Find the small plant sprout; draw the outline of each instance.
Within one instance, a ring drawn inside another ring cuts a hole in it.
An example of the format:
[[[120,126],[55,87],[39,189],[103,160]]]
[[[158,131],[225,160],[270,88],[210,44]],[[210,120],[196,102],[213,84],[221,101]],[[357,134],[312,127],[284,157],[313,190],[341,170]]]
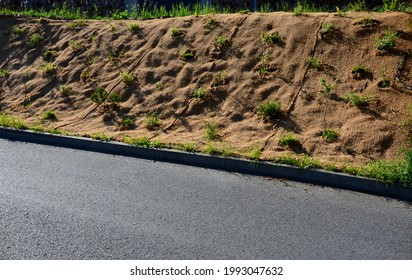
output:
[[[294,135],[290,133],[286,133],[286,134],[282,136],[279,140],[279,146],[289,148],[295,147],[299,145],[300,143],[299,139],[297,139]]]
[[[84,69],[81,73],[80,75],[80,79],[84,82],[87,82],[90,78],[90,73],[88,69]]]
[[[134,77],[133,75],[126,72],[121,72],[119,75],[123,82],[128,85],[132,83],[134,81]]]
[[[205,136],[208,141],[212,141],[216,140],[219,136],[218,129],[218,127],[216,123],[212,121],[213,122],[207,122],[205,126]]]
[[[320,135],[325,141],[330,142],[335,142],[339,135],[336,131],[332,130],[325,130],[321,132]]]
[[[220,35],[218,36],[217,36],[214,42],[215,47],[219,50],[221,50],[228,45],[229,45],[230,41],[228,36]]]
[[[343,99],[347,102],[354,106],[359,107],[364,106],[368,104],[369,98],[357,95],[356,93],[351,93],[353,92],[346,94]]]
[[[112,23],[109,23],[109,29],[111,33],[115,33],[117,31],[117,27]]]
[[[10,70],[6,69],[1,68],[0,71],[0,78],[4,78],[8,76],[9,75],[9,71]]]
[[[101,132],[100,133],[96,133],[91,136],[92,139],[98,140],[104,142],[108,142],[112,140],[113,138],[114,137],[107,136],[105,133]]]
[[[43,113],[41,117],[43,121],[44,120],[57,121],[57,116],[55,112],[51,111],[47,111]]]
[[[386,88],[390,87],[391,83],[391,82],[387,74],[386,67],[383,67],[380,71],[382,78],[378,83],[378,87],[381,88]]]
[[[121,98],[119,94],[117,93],[110,93],[107,98],[107,100],[109,103],[109,105],[110,109],[114,110],[118,108],[120,106],[118,105],[121,101]]]
[[[333,30],[333,26],[332,22],[327,22],[323,24],[319,31],[319,35],[322,37],[323,37],[332,32]]]
[[[107,91],[103,88],[101,87],[97,87],[95,91],[90,97],[91,101],[99,105],[103,103],[107,97],[108,95]]]
[[[352,72],[353,77],[358,79],[362,77],[367,71],[367,68],[365,66],[359,65],[355,65],[352,69],[352,70],[351,74]]]
[[[184,50],[180,52],[180,56],[179,56],[181,60],[187,61],[193,58],[194,58],[194,52],[192,50],[188,49],[186,50]]]
[[[43,42],[43,36],[38,33],[35,33],[31,35],[29,39],[29,44],[33,46],[36,46]]]
[[[389,50],[395,47],[399,36],[397,32],[392,30],[388,29],[377,39],[375,46],[378,50]]]
[[[159,127],[161,124],[162,123],[160,119],[159,120],[159,115],[157,113],[153,113],[147,116],[146,115],[145,123],[146,127],[150,129]]]
[[[251,149],[246,149],[246,155],[245,153],[246,158],[247,158],[254,161],[258,161],[260,159],[262,152],[260,148],[259,147],[255,147]]]
[[[280,115],[281,109],[281,105],[280,101],[266,101],[268,102],[259,105],[257,109],[257,115],[260,116],[265,119],[272,119],[276,118]]]
[[[157,82],[155,85],[155,89],[161,91],[164,87],[164,86],[162,82]]]
[[[110,60],[114,60],[122,58],[124,55],[124,53],[113,49],[110,49],[107,53],[107,55],[109,59]]]
[[[25,26],[16,26],[14,27],[13,27],[12,31],[14,34],[21,35],[27,34],[29,32],[29,28]]]
[[[119,129],[122,130],[126,130],[135,128],[136,125],[135,124],[134,119],[130,116],[125,115],[124,117],[123,115],[121,122],[120,120]]]
[[[43,53],[43,57],[47,59],[52,60],[53,58],[56,54],[56,52],[52,50],[47,50]]]
[[[266,52],[260,56],[259,57],[262,62],[262,64],[257,66],[255,69],[259,74],[260,77],[262,77],[275,71],[276,71],[276,68],[271,66],[268,64],[269,60],[269,54],[266,50]]]
[[[172,27],[169,31],[170,34],[172,38],[175,38],[180,36],[183,35],[183,31],[182,31],[179,29],[175,27]]]
[[[67,95],[71,92],[71,88],[69,86],[65,85],[60,85],[59,88],[59,92],[63,95]]]
[[[55,71],[55,67],[53,63],[49,63],[47,62],[45,63],[40,67],[43,72],[47,74],[53,73]]]
[[[194,98],[201,99],[205,99],[207,97],[208,93],[206,89],[202,87],[201,87],[199,88],[198,88],[194,91],[192,95]]]
[[[269,34],[263,31],[260,33],[260,37],[263,43],[266,43],[270,45],[273,45],[280,42],[281,40],[281,38],[278,32],[274,32]]]
[[[204,24],[204,28],[210,31],[214,29],[219,23],[214,18],[209,16],[210,17],[207,17]]]
[[[334,86],[334,85],[327,82],[325,78],[321,78],[319,81],[320,85],[324,86],[323,87],[323,91],[322,91],[323,96],[328,96],[333,88]]]
[[[75,40],[71,40],[70,39],[69,44],[73,50],[77,51],[78,50],[82,49],[83,47],[83,45],[79,42]]]
[[[317,55],[310,55],[307,60],[308,60],[310,68],[315,69],[319,71],[321,71],[322,70],[324,66],[321,58],[316,56]]]
[[[133,23],[129,25],[129,29],[131,32],[136,33],[140,30],[140,26],[136,23]]]
[[[294,6],[293,15],[295,16],[299,16],[303,15],[304,9],[303,5],[302,5],[299,1],[295,7]]]
[[[212,87],[216,88],[217,87],[222,86],[227,84],[227,81],[228,77],[227,72],[223,71],[220,71],[216,73],[212,82]]]

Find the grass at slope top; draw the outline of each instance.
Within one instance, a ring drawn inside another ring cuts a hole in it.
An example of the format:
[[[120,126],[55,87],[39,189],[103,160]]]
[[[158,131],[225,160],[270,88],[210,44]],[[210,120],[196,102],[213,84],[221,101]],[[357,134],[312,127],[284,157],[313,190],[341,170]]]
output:
[[[406,105],[411,102],[412,66],[411,56],[412,28],[411,16],[404,13],[349,13],[339,16],[325,13],[295,16],[289,12],[268,14],[246,14],[175,18],[149,21],[105,21],[83,20],[71,21],[13,17],[0,19],[2,30],[0,53],[0,111],[24,120],[29,126],[38,130],[67,131],[74,134],[103,136],[147,146],[160,144],[215,154],[242,156],[255,159],[273,160],[303,166],[334,166],[342,170],[383,180],[410,183],[410,153],[400,154],[400,149],[408,146],[412,117]],[[3,125],[9,121],[3,115]]]

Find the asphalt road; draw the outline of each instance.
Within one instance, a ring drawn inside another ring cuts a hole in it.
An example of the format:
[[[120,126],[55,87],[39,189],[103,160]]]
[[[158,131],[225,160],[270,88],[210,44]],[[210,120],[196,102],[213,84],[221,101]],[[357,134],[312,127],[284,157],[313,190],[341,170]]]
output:
[[[412,205],[404,202],[358,193],[275,179],[271,179],[146,160],[17,142],[0,139],[0,259],[412,259]]]

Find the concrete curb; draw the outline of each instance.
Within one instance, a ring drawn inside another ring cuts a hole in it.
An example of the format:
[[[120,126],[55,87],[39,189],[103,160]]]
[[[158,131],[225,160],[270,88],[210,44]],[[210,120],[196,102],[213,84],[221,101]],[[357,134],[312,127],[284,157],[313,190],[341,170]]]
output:
[[[261,176],[268,176],[302,182],[344,189],[387,197],[412,202],[412,187],[406,187],[399,185],[387,186],[383,183],[375,180],[344,174],[321,170],[311,169],[301,169],[296,167],[259,161],[255,163],[248,160],[235,158],[229,158],[164,149],[157,149],[137,147],[117,142],[103,142],[91,139],[77,137],[54,135],[0,127],[0,138],[17,141],[27,142],[96,152],[148,159],[215,169]]]

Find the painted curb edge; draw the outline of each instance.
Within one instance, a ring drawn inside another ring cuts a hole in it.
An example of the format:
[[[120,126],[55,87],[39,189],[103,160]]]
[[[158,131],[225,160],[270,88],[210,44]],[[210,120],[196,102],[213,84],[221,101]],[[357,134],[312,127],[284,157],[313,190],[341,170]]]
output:
[[[396,185],[388,186],[381,182],[372,179],[345,174],[322,170],[312,169],[303,169],[292,166],[261,161],[253,162],[249,160],[236,158],[213,156],[203,154],[186,152],[168,149],[161,149],[137,147],[118,142],[104,142],[86,138],[57,135],[0,127],[0,138],[22,142],[27,142],[46,145],[83,150],[153,160],[221,170],[261,176],[266,176],[319,185],[343,189],[387,197],[412,202],[412,187],[405,187],[401,185]]]

